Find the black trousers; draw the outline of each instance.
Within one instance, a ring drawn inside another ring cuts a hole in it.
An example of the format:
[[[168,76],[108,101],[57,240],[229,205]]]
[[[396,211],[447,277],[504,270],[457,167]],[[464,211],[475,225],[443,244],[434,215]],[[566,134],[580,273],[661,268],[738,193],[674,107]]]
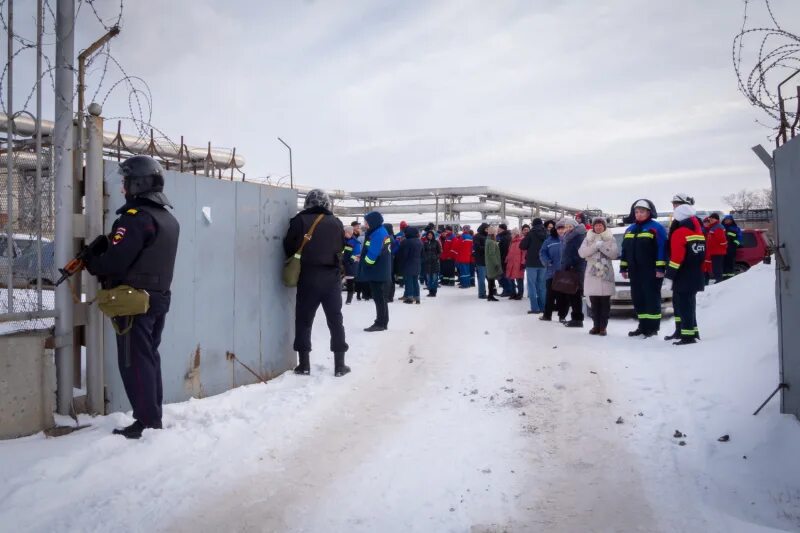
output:
[[[353,279],[346,279],[345,284],[347,292],[347,298],[346,302],[351,304],[353,296],[353,295],[355,291],[355,280]]]
[[[724,256],[723,267],[723,279],[729,279],[735,275],[735,252],[733,253],[728,253]]]
[[[133,410],[133,417],[146,427],[161,428],[163,393],[159,347],[167,313],[170,307],[171,295],[169,291],[164,292],[150,291],[150,307],[147,313],[133,317],[118,317],[113,319],[120,331],[125,331],[133,321],[129,331],[123,335],[117,335],[118,365],[125,390]]]
[[[576,321],[582,322],[584,320],[583,305],[583,288],[581,287],[576,294],[565,295],[567,299],[569,308],[571,308],[571,320]]]
[[[567,316],[569,305],[569,301],[566,295],[552,289],[552,278],[546,280],[546,292],[545,307],[543,317],[548,319],[552,318],[553,311],[557,311],[558,320],[562,320]]]
[[[712,278],[718,283],[723,281],[725,255],[717,255],[715,256],[711,256],[712,268]]]
[[[311,338],[312,327],[317,310],[321,304],[326,318],[331,337],[330,348],[331,352],[346,352],[348,348],[345,338],[345,332],[343,324],[341,284],[339,268],[332,267],[315,267],[303,266],[297,288],[294,350],[301,352],[308,352],[312,351]]]
[[[440,264],[441,273],[442,285],[446,285],[450,286],[455,285],[457,278],[455,267],[455,262],[452,260],[442,260]]]
[[[639,330],[645,333],[651,333],[658,332],[660,328],[661,314],[661,289],[663,282],[663,278],[657,278],[654,276],[639,276],[633,275],[630,277],[631,295],[635,311],[639,322]]]
[[[611,296],[590,296],[591,307],[593,323],[594,327],[601,330],[605,330],[607,327],[610,315],[611,303]]]
[[[492,278],[487,278],[488,292],[488,298],[492,298],[496,297],[496,280]]]
[[[371,298],[371,294],[369,284],[370,283],[366,282],[356,281],[356,292],[357,296],[365,300],[369,300]]]
[[[699,334],[696,318],[696,291],[690,292],[673,292],[673,304],[675,315],[676,329],[682,338],[696,338]]]
[[[386,296],[387,289],[386,285],[394,285],[390,282],[370,282],[370,289],[372,293],[376,309],[376,315],[375,324],[384,328],[388,327],[389,317],[389,311]]]

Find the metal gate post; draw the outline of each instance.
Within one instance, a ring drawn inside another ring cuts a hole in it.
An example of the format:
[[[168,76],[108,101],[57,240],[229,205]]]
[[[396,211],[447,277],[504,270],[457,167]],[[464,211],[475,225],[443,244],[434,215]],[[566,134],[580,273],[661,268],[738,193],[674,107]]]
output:
[[[103,200],[104,190],[103,184],[104,176],[104,167],[102,155],[103,141],[103,119],[100,115],[101,109],[98,104],[90,104],[89,114],[86,118],[86,129],[88,140],[88,147],[86,157],[85,199],[86,229],[87,241],[103,233],[104,204]],[[86,344],[86,361],[87,403],[88,411],[92,414],[105,414],[103,350],[103,317],[97,305],[89,305],[87,309]],[[87,276],[85,282],[87,301],[91,302],[95,300],[99,286],[97,279],[92,276]]]

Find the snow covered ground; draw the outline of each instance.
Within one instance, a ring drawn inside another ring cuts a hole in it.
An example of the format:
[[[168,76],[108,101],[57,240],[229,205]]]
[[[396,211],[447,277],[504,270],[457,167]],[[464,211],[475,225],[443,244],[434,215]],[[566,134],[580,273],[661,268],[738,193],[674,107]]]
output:
[[[124,413],[80,421],[93,427],[53,440],[40,435],[0,443],[0,531],[337,531],[402,532],[597,531],[745,531],[800,530],[800,422],[779,414],[777,398],[756,418],[751,414],[778,383],[773,267],[762,265],[703,294],[699,311],[702,343],[678,348],[660,339],[629,339],[632,320],[613,320],[605,339],[526,316],[527,301],[490,303],[476,299],[475,292],[446,287],[419,306],[391,303],[390,332],[365,334],[374,312],[371,304],[358,302],[344,309],[353,374],[334,379],[323,316],[316,322],[312,377],[285,374],[271,382],[244,387],[216,397],[165,406],[165,431],[147,431],[142,440],[133,442],[108,434],[113,427],[130,423]],[[672,324],[665,321],[662,332],[671,333]],[[722,434],[730,434],[730,442],[717,442]],[[687,437],[672,438],[677,429]]]

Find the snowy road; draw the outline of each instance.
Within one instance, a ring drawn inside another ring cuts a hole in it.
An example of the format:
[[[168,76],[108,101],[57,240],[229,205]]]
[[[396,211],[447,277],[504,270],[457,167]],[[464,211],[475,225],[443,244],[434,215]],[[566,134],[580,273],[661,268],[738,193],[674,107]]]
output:
[[[570,341],[580,333],[524,315],[524,303],[510,302],[492,305],[471,300],[475,297],[453,288],[420,307],[394,303],[392,330],[384,334],[351,333],[352,363],[356,371],[330,396],[318,397],[304,408],[315,415],[284,449],[265,450],[273,467],[259,468],[239,484],[201,505],[187,522],[184,516],[177,522],[185,531],[219,531],[231,524],[250,531],[323,530],[350,531],[465,531],[583,529],[589,524],[599,532],[621,528],[653,530],[652,514],[643,496],[636,464],[619,443],[615,412],[609,407],[602,377],[589,371],[599,366],[570,356]],[[363,304],[349,315],[368,316],[371,309]],[[600,411],[604,415],[583,421],[587,411]],[[331,368],[319,365],[314,373],[329,373]],[[435,320],[446,315],[446,325]]]
[[[527,302],[487,303],[470,292],[448,287],[419,306],[392,303],[390,331],[369,334],[360,330],[371,323],[373,305],[359,302],[344,309],[353,374],[334,379],[323,316],[315,325],[311,378],[286,374],[269,383],[243,387],[216,397],[165,406],[166,431],[148,431],[139,443],[109,435],[110,429],[129,420],[123,413],[89,420],[93,427],[56,440],[37,436],[0,443],[0,531],[307,531],[312,532],[757,531],[800,530],[800,465],[795,459],[800,427],[794,418],[779,416],[775,401],[757,418],[750,414],[775,385],[777,359],[774,352],[774,304],[769,293],[774,279],[770,270],[758,269],[708,292],[701,300],[700,322],[704,340],[697,346],[676,348],[659,339],[628,339],[629,320],[613,320],[605,339],[525,315]],[[744,303],[753,308],[747,331],[730,334]],[[684,447],[671,435],[678,427],[686,434]],[[722,433],[732,434],[729,443],[716,442]]]

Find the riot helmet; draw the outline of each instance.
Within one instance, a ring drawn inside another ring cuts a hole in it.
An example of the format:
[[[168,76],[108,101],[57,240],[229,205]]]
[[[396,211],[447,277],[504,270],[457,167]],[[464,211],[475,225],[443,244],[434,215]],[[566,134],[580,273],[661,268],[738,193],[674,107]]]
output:
[[[172,207],[167,198],[163,193],[164,183],[164,171],[161,165],[152,157],[145,155],[138,155],[129,158],[120,164],[119,172],[123,177],[127,199],[142,198],[150,200],[158,204]]]

